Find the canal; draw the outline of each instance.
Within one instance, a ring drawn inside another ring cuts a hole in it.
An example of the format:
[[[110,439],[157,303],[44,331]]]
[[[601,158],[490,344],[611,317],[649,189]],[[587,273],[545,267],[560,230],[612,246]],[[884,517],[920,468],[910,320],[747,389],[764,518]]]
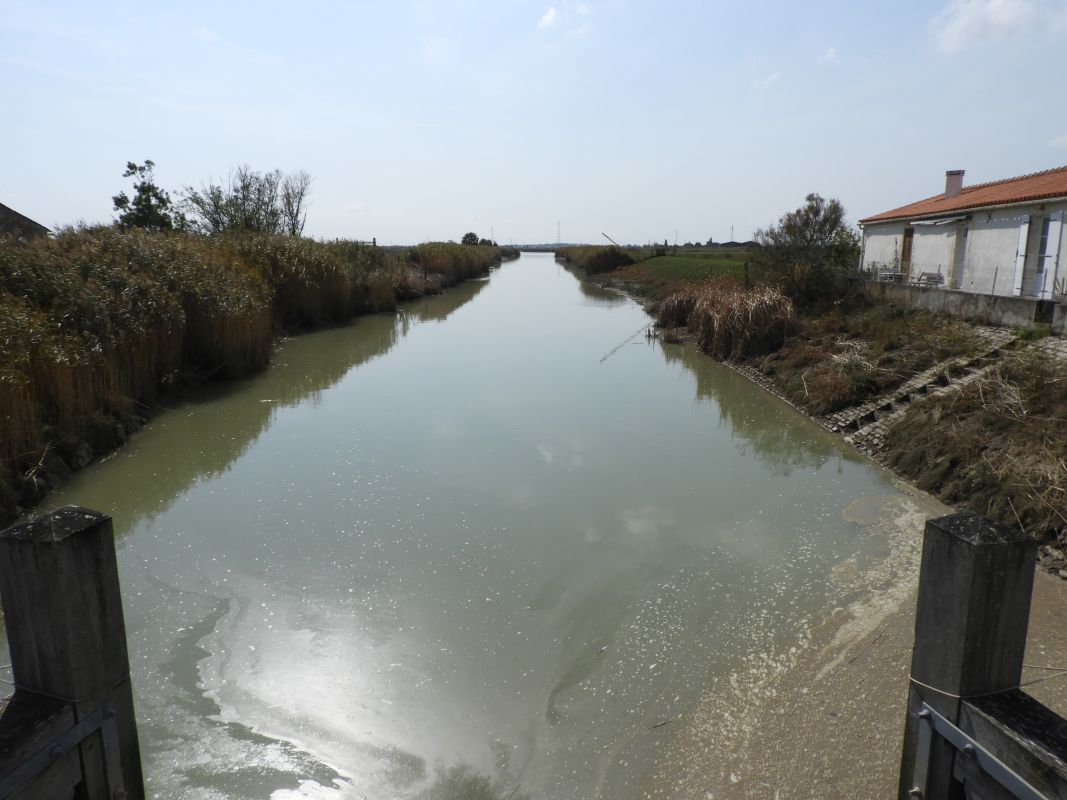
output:
[[[635,791],[685,713],[713,681],[752,658],[794,646],[808,622],[856,599],[859,575],[888,556],[886,538],[845,512],[858,501],[899,496],[887,474],[863,460],[828,433],[721,365],[682,347],[646,340],[647,316],[637,303],[581,283],[546,255],[527,254],[480,280],[403,309],[283,341],[264,375],[186,400],[159,414],[119,452],[70,481],[49,505],[82,504],[114,515],[148,795],[160,798],[531,798],[625,798]]]

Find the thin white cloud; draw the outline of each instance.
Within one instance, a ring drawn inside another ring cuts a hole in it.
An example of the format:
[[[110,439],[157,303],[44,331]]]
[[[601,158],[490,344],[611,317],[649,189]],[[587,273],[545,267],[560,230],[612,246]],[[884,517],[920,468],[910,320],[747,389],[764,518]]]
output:
[[[778,80],[782,74],[779,70],[762,79],[758,84],[763,87],[768,87]]]
[[[558,4],[548,8],[541,17],[537,25],[537,29],[543,31],[551,28],[573,38],[579,38],[585,35],[589,29],[589,20],[592,15],[591,6],[587,3],[575,3],[570,0],[561,0]]]
[[[1032,0],[951,0],[931,22],[930,27],[936,46],[946,54],[955,54],[969,47],[988,42],[999,42],[1020,35],[1033,26],[1038,17],[1038,10]]]
[[[370,203],[364,202],[353,202],[342,207],[342,212],[353,213],[368,213],[373,211],[373,207]]]
[[[823,54],[819,56],[819,63],[829,63],[836,60],[838,56],[836,49],[833,47],[829,47]]]
[[[1055,137],[1051,140],[1050,140],[1049,144],[1054,147],[1062,147],[1067,148],[1067,134],[1063,134]]]

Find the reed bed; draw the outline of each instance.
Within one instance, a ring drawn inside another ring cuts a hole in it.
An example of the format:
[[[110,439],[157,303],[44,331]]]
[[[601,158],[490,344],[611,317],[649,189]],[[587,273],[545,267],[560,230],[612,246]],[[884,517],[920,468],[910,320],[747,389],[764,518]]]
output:
[[[150,403],[162,389],[209,378],[235,378],[263,369],[269,360],[273,338],[278,331],[341,321],[361,313],[394,309],[406,268],[388,258],[383,250],[354,242],[321,242],[295,237],[245,234],[213,237],[176,233],[151,233],[99,227],[62,229],[55,237],[17,243],[0,238],[0,518],[10,519],[18,507],[34,503],[49,487],[49,473],[82,466],[92,457],[123,442],[137,405]],[[423,244],[415,250],[446,285],[483,273],[500,257],[498,248]]]
[[[586,275],[592,275],[607,272],[636,263],[635,258],[628,252],[613,245],[608,246],[587,246],[564,248],[557,251],[557,256],[561,257],[585,271]]]
[[[491,267],[501,259],[501,251],[498,247],[483,245],[463,245],[451,243],[425,243],[412,248],[410,259],[426,272],[440,277],[441,285],[447,287],[459,282],[485,274]]]
[[[719,360],[730,360],[760,356],[774,351],[782,345],[795,324],[796,316],[792,301],[774,287],[764,286],[749,288],[726,282],[709,282],[680,291],[665,299],[660,308],[657,324],[668,328],[685,327],[696,336],[699,349]]]

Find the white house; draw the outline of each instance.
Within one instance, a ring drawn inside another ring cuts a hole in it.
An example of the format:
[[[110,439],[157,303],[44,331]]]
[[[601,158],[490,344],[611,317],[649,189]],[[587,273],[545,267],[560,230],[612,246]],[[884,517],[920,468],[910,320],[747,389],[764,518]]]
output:
[[[861,268],[884,279],[940,285],[961,291],[989,295],[1028,297],[1049,300],[1067,295],[1067,268],[1060,267],[1060,255],[1064,248],[1064,213],[1067,209],[1067,166],[1033,174],[971,186],[963,186],[963,170],[947,171],[945,192],[914,203],[860,220],[862,239]]]

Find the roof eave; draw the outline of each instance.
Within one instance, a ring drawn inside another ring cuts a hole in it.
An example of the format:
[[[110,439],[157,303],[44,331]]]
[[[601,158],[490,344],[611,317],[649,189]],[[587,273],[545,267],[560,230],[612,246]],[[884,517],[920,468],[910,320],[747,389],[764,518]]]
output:
[[[1054,195],[1037,197],[1006,203],[979,204],[923,214],[902,214],[897,216],[877,218],[881,215],[860,220],[856,223],[861,227],[870,224],[877,224],[915,220],[933,219],[965,213],[969,214],[976,211],[1016,207],[1062,200],[1067,200],[1067,194],[1056,194]]]

